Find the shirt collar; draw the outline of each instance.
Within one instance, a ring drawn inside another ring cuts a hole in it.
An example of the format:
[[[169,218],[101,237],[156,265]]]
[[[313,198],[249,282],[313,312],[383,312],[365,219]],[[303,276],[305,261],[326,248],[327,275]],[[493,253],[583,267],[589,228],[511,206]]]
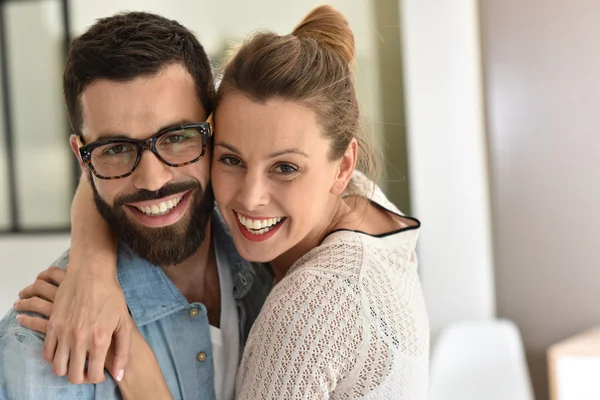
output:
[[[256,272],[252,264],[240,256],[234,244],[231,233],[217,207],[215,207],[212,218],[212,232],[215,245],[215,251],[224,254],[224,259],[228,262],[232,274],[233,286],[233,295],[236,300],[241,300],[249,293],[255,280]]]
[[[117,266],[117,276],[131,314],[138,326],[143,326],[175,312],[185,309],[189,304],[187,300],[159,267],[140,257],[125,245],[120,243]],[[233,285],[233,295],[236,300],[242,299],[249,293],[255,278],[256,272],[251,263],[242,258],[237,251],[234,244],[229,230],[216,206],[211,223],[215,252],[224,256],[216,258],[227,262],[232,275]]]
[[[120,245],[117,266],[117,274],[119,283],[123,291],[130,312],[137,326],[142,326],[155,321],[168,315],[184,309],[190,304],[181,293],[164,273],[161,268],[143,259],[124,245]]]

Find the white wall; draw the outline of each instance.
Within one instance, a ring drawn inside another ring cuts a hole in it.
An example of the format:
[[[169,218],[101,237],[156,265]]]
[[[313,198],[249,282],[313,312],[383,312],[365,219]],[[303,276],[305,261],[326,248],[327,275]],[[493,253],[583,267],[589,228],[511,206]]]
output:
[[[18,291],[32,283],[39,272],[50,266],[69,246],[70,240],[68,235],[50,235],[40,236],[21,235],[17,236],[0,236],[0,319],[11,306],[17,298]]]
[[[8,185],[8,163],[5,143],[4,139],[0,139],[0,229],[7,229],[9,226],[9,218],[10,214],[9,205],[9,194],[7,189]],[[4,108],[3,99],[1,95],[0,95],[0,138],[4,138],[4,121],[3,123]],[[1,94],[3,89],[0,82],[0,94]],[[2,67],[0,64],[0,74],[2,74]]]
[[[600,32],[600,2],[584,0],[550,2],[545,0],[489,0],[482,3],[482,25],[490,149],[491,185],[493,195],[494,243],[496,258],[496,285],[499,316],[515,321],[521,329],[538,400],[547,399],[547,350],[550,345],[599,325],[600,253],[599,249],[600,203],[600,114],[597,109],[600,102],[600,54],[597,49]]]
[[[72,156],[68,141],[69,133],[62,94],[63,46],[60,2],[44,0],[32,2],[8,2],[4,3],[7,35],[7,51],[9,55],[9,65],[13,137],[15,149],[16,175],[18,189],[18,206],[21,226],[31,228],[48,228],[68,226],[70,211],[70,199],[73,187]]]
[[[409,178],[413,211],[423,222],[419,250],[424,289],[433,333],[452,321],[464,319],[487,319],[495,315],[489,200],[486,151],[483,112],[477,0],[403,0],[401,4],[401,25],[402,29],[409,167]]]

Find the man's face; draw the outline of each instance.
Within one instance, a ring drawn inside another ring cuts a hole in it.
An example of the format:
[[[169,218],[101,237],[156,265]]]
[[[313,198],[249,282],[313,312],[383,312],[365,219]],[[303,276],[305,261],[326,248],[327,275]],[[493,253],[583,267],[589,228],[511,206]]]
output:
[[[150,151],[145,151],[135,171],[128,177],[115,180],[101,180],[88,171],[94,191],[97,208],[119,238],[132,248],[137,254],[156,265],[165,266],[177,264],[195,253],[205,236],[205,231],[214,203],[209,179],[210,154],[208,148],[205,156],[196,163],[179,168],[167,166]],[[194,81],[187,71],[179,65],[170,65],[156,76],[139,78],[126,82],[100,80],[89,85],[81,96],[83,122],[82,131],[85,143],[119,136],[135,139],[145,139],[168,127],[205,121],[207,116],[197,97]]]

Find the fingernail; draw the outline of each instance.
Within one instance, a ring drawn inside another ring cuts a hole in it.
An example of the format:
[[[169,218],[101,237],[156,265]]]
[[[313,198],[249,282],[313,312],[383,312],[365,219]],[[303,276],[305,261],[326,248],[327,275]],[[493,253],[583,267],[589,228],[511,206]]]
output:
[[[16,320],[20,322],[21,316],[20,314],[16,316]]]
[[[123,378],[124,374],[124,369],[122,369],[118,372],[117,377],[117,381],[121,382]]]

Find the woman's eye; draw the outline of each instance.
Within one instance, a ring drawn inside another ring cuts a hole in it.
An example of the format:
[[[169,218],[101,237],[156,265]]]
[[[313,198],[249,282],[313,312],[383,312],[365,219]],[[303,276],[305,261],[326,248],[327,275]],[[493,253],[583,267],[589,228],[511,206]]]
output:
[[[285,175],[291,174],[297,172],[298,170],[297,168],[291,165],[287,164],[280,164],[274,168],[274,171]]]
[[[222,157],[219,161],[225,164],[225,165],[234,166],[239,166],[241,163],[242,162],[238,159],[234,157],[226,156],[228,157]]]

